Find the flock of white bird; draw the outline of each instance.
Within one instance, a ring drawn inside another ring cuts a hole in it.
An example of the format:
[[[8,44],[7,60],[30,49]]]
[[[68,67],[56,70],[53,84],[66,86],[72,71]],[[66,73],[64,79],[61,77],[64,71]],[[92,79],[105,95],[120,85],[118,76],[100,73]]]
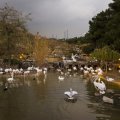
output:
[[[72,68],[67,68],[65,69],[61,68],[57,68],[56,71],[60,73],[58,77],[58,81],[60,82],[64,81],[66,76],[67,76],[71,77],[74,72],[74,76],[80,73],[80,76],[87,77],[89,77],[92,81],[93,84],[95,88],[98,92],[101,95],[105,94],[106,90],[106,86],[103,80],[101,80],[100,76],[104,75],[103,74],[103,70],[99,67],[100,68],[93,68],[92,66],[88,67],[87,65],[78,67],[78,66],[73,65]],[[30,67],[29,67],[25,70],[21,68],[19,69],[6,68],[4,69],[0,67],[0,75],[7,74],[8,74],[12,77],[6,78],[6,83],[12,84],[15,80],[14,76],[17,75],[23,75],[24,77],[24,79],[31,74],[34,74],[35,79],[38,79],[41,73],[45,74],[44,75],[44,83],[47,77],[47,73],[48,69],[47,67],[41,68],[32,66]],[[74,99],[74,95],[76,95],[79,93],[76,91],[72,90],[72,88],[70,88],[70,90],[63,93],[68,96],[68,99]],[[114,81],[114,79],[107,76],[106,79],[109,82]],[[71,59],[72,57],[72,62],[76,62],[75,55],[72,54]],[[64,57],[63,62],[66,64],[65,58]],[[6,84],[5,86],[6,90],[8,86]]]
[[[0,68],[0,74],[1,76],[5,74],[6,74],[5,89],[8,89],[8,84],[13,85],[13,83],[17,82],[16,77],[17,76],[23,76],[24,80],[27,79],[25,78],[31,75],[35,76],[34,77],[34,79],[38,79],[41,74],[45,75],[44,76],[44,81],[43,79],[44,83],[47,77],[47,73],[48,69],[46,67],[42,68],[32,66],[30,67],[29,67],[25,70],[21,68],[19,69],[5,68],[7,69]],[[8,77],[9,76],[11,77]]]
[[[80,66],[80,67],[73,66],[72,68],[68,68],[67,70],[63,70],[58,68],[57,71],[60,73],[58,77],[59,82],[60,82],[64,81],[66,76],[68,77],[68,76],[72,77],[70,76],[78,74],[80,73],[80,76],[87,77],[91,80],[95,88],[98,93],[97,95],[104,95],[106,93],[107,87],[106,89],[106,84],[104,82],[101,78],[103,78],[100,76],[103,76],[103,71],[99,66],[98,68],[88,67],[86,64],[84,67]],[[70,90],[63,93],[68,96],[68,99],[72,99],[74,98],[73,96],[78,94],[78,92],[73,90],[72,89],[71,87]],[[105,78],[107,82],[109,82],[114,81],[114,78],[113,78],[106,76],[106,78]],[[73,73],[75,74],[72,74]]]

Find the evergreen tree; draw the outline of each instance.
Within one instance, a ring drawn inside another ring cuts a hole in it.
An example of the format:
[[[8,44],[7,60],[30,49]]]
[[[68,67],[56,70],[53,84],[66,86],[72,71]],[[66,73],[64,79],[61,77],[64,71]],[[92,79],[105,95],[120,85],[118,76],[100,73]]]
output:
[[[118,47],[118,45],[120,42],[120,21],[119,23],[120,19],[120,0],[113,0],[113,2],[109,4],[109,8],[104,11],[101,12],[94,17],[93,17],[91,21],[89,21],[89,29],[88,33],[85,37],[87,38],[87,42],[91,43],[94,47],[95,48],[101,48],[107,45],[111,47],[111,48],[120,52],[120,47]]]

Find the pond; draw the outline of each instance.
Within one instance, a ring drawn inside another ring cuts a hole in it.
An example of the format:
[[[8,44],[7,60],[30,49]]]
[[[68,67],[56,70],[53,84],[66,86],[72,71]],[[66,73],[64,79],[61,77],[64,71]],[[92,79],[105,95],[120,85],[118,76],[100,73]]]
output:
[[[101,97],[95,97],[94,94],[95,90],[92,84],[85,79],[81,78],[80,75],[70,76],[65,77],[64,81],[59,82],[58,79],[58,73],[53,72],[49,72],[47,76],[47,78],[45,82],[41,76],[41,78],[37,80],[36,78],[34,81],[33,77],[27,77],[24,79],[23,77],[19,77],[15,78],[17,82],[7,90],[5,92],[1,84],[0,91],[0,120],[119,120],[120,118],[119,119],[120,108],[110,104],[106,104],[102,101]],[[77,99],[78,100],[74,103],[65,101],[65,97],[66,97],[63,93],[71,88],[78,92]],[[5,77],[1,77],[0,80],[1,82],[4,81]]]

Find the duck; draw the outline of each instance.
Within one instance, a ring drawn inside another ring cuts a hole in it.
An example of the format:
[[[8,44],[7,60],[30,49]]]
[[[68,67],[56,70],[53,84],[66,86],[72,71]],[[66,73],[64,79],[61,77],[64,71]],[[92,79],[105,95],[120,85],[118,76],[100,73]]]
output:
[[[67,95],[68,99],[73,100],[75,95],[79,94],[78,93],[77,91],[73,91],[71,87],[70,90],[63,93],[66,95]]]

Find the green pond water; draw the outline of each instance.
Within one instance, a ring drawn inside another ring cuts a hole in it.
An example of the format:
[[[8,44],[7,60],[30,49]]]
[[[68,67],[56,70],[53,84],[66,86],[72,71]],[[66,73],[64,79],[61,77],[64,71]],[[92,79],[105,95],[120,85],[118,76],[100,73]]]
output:
[[[25,79],[22,77],[16,77],[16,82],[12,85],[10,85],[8,90],[4,91],[3,84],[2,86],[3,83],[6,78],[5,76],[1,77],[0,78],[0,85],[1,83],[0,90],[0,120],[120,120],[120,107],[109,104],[104,103],[101,98],[102,97],[98,97],[94,96],[95,89],[94,88],[93,84],[89,82],[85,79],[81,78],[80,75],[72,76],[66,76],[64,81],[59,82],[58,79],[58,74],[54,72],[48,72],[47,79],[43,81],[43,77],[39,78],[40,79],[33,80],[33,77],[26,77]],[[77,99],[77,101],[73,103],[72,102],[68,102],[65,100],[66,96],[65,97],[64,92],[69,90],[71,88],[78,92]]]

